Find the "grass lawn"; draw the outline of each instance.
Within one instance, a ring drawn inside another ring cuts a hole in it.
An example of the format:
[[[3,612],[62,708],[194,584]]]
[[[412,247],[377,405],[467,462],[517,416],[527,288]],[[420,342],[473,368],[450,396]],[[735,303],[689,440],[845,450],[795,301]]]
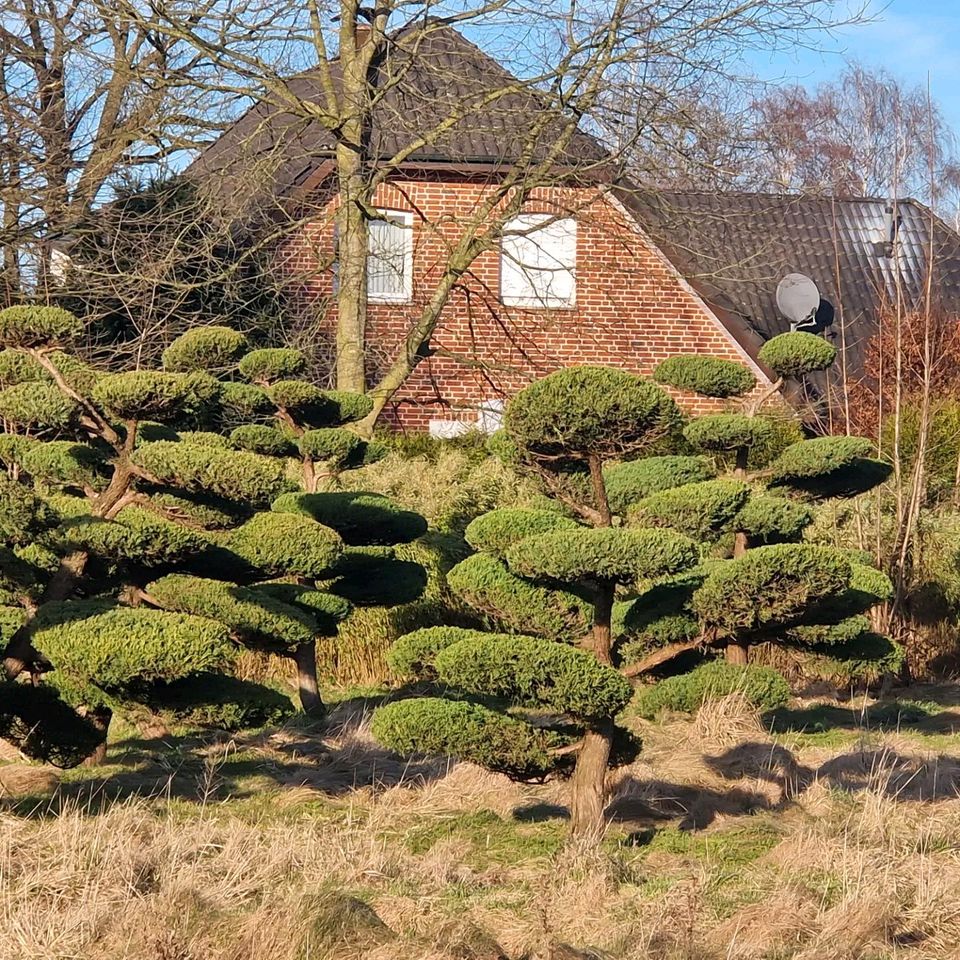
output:
[[[735,698],[704,708],[697,716],[636,723],[646,745],[637,763],[614,774],[609,830],[599,850],[578,849],[565,843],[564,784],[519,785],[469,765],[437,761],[403,762],[376,747],[367,732],[371,696],[349,696],[335,707],[326,732],[304,723],[232,736],[187,729],[153,741],[117,724],[107,766],[55,773],[7,758],[0,775],[0,958],[112,960],[440,960],[572,960],[585,957],[666,960],[749,958],[772,960],[895,960],[960,957],[960,736],[960,714],[948,688],[924,688],[872,707],[809,701],[769,716],[757,716]]]

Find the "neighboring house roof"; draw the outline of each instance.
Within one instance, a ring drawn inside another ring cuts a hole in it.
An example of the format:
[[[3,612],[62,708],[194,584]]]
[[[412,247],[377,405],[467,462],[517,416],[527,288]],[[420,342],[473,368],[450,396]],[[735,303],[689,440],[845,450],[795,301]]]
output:
[[[821,314],[836,313],[827,334],[838,345],[845,343],[849,372],[862,373],[865,343],[875,332],[882,307],[900,302],[907,311],[922,303],[929,276],[934,302],[949,310],[960,311],[960,236],[922,204],[912,199],[846,198],[730,192],[686,192],[623,190],[624,201],[654,241],[710,304],[735,315],[763,341],[789,329],[789,322],[778,310],[775,298],[777,284],[788,273],[803,273],[815,281],[825,302]]]
[[[530,146],[530,130],[544,117],[545,99],[455,30],[439,22],[430,22],[389,37],[385,49],[372,66],[372,85],[379,91],[366,137],[366,156],[373,161],[391,159],[451,118],[460,118],[446,131],[410,152],[408,162],[496,166],[510,165]],[[319,163],[334,156],[336,137],[320,120],[301,117],[263,101],[250,109],[199,156],[189,169],[194,175],[240,178],[249,192],[251,166],[260,166],[264,170],[263,180],[273,196],[283,196],[307,180]],[[565,159],[580,166],[590,161],[601,163],[608,158],[595,139],[578,131],[565,152]],[[294,97],[321,104],[325,101],[318,69],[293,76],[287,83]],[[533,159],[544,159],[563,121],[559,112],[533,150]],[[335,86],[340,84],[340,61],[330,60]]]

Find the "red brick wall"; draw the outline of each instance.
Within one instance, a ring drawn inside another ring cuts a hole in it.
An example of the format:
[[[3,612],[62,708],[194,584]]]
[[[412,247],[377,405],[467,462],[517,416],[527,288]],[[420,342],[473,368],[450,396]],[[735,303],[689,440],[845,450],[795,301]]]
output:
[[[577,288],[575,309],[533,310],[502,306],[499,302],[499,252],[495,248],[481,254],[448,303],[431,343],[434,353],[423,361],[385,412],[388,419],[404,428],[425,430],[430,420],[475,420],[477,407],[487,399],[508,397],[522,385],[560,367],[584,363],[617,366],[647,375],[660,360],[678,353],[703,353],[743,362],[743,355],[711,314],[659,254],[647,244],[627,215],[594,188],[554,188],[538,192],[524,209],[531,212],[562,212],[577,219]],[[430,293],[448,252],[488,190],[482,182],[408,179],[387,184],[378,191],[377,206],[414,213],[414,266],[413,303],[396,305],[370,304],[368,311],[371,383],[390,358]],[[317,217],[280,249],[281,262],[305,311],[316,318],[316,336],[332,342],[336,308],[332,298],[332,273],[326,265],[332,258],[334,201],[319,207]],[[718,409],[716,402],[681,397],[686,407]]]

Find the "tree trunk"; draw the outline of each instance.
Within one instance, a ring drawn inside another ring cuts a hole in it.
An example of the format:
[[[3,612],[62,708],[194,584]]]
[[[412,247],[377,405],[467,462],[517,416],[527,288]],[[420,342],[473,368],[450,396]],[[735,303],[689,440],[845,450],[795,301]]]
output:
[[[747,665],[749,661],[749,644],[731,643],[725,647],[725,657],[728,662],[739,665]]]
[[[101,765],[105,762],[107,750],[107,738],[109,727],[112,717],[112,710],[106,707],[100,707],[86,711],[86,717],[91,723],[103,736],[103,740],[90,756],[82,764],[86,766],[96,766]]]
[[[366,392],[365,363],[365,334],[366,328],[368,227],[364,205],[364,181],[361,155],[349,145],[350,138],[346,137],[347,143],[341,143],[337,150],[338,177],[340,186],[340,206],[337,213],[337,273],[336,385],[339,390]]]
[[[314,717],[321,717],[324,713],[324,705],[320,696],[317,678],[316,659],[316,644],[314,640],[297,646],[293,657],[297,667],[299,695],[303,712]]]
[[[730,643],[725,650],[726,661],[739,665],[747,665],[749,658],[749,645],[740,643]],[[749,454],[749,448],[742,447],[737,450],[735,472],[735,476],[741,479],[746,479]],[[734,559],[744,556],[748,548],[748,541],[746,533],[738,530],[735,534],[733,554]]]
[[[613,737],[613,721],[606,721],[587,729],[578,755],[570,787],[571,836],[578,839],[596,839],[602,834],[604,823],[603,815],[606,796],[606,778]],[[611,619],[616,586],[611,580],[598,583],[594,605],[594,625],[591,633],[581,645],[592,652],[603,664],[612,665],[612,642]]]
[[[608,722],[587,732],[578,755],[570,786],[570,835],[576,839],[597,840],[603,832],[606,794],[605,783],[612,745],[613,733],[612,723]]]

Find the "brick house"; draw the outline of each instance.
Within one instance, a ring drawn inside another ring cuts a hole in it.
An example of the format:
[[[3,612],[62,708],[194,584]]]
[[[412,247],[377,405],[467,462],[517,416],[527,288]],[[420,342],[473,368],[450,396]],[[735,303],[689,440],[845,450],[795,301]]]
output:
[[[844,373],[859,375],[864,342],[875,328],[882,302],[896,290],[916,299],[925,287],[924,255],[932,229],[938,250],[936,286],[948,301],[960,300],[960,242],[955,234],[914,201],[901,201],[890,215],[887,202],[738,194],[655,194],[635,188],[604,168],[605,153],[592,138],[578,134],[568,148],[578,161],[574,173],[533,189],[519,215],[511,218],[456,285],[417,367],[383,412],[395,426],[449,437],[474,426],[495,427],[503,401],[526,382],[565,365],[589,363],[624,367],[645,375],[671,354],[702,353],[744,362],[756,374],[761,389],[771,381],[755,357],[764,340],[790,328],[773,301],[777,283],[786,273],[801,272],[814,278],[824,298],[819,317],[844,351]],[[409,156],[378,188],[370,233],[367,322],[371,384],[419,316],[447,262],[447,250],[520,149],[516,133],[538,107],[529,97],[502,102]],[[261,224],[287,218],[296,228],[283,231],[275,253],[291,294],[317,342],[332,344],[336,321],[336,247],[333,143],[325,129],[259,104],[203,153],[191,170],[223,193],[259,206]],[[455,31],[446,27],[431,32],[379,103],[368,138],[369,157],[391,156],[436,116],[508,77],[502,67]],[[310,96],[318,81],[307,73],[290,81],[300,96]],[[402,42],[386,55],[403,58]],[[709,402],[680,399],[702,410]]]

